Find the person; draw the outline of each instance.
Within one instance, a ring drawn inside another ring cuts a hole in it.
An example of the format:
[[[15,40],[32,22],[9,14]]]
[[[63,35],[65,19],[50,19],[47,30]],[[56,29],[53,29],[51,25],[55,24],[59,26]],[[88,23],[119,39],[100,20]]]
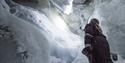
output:
[[[88,57],[89,63],[113,63],[112,59],[111,61],[110,52],[110,48],[107,40],[105,35],[103,34],[100,25],[99,27],[99,23],[98,19],[94,18],[89,21],[91,22],[87,24],[84,29],[85,35],[84,39],[85,43],[84,41],[85,45],[85,47],[82,51],[82,53],[86,55]]]

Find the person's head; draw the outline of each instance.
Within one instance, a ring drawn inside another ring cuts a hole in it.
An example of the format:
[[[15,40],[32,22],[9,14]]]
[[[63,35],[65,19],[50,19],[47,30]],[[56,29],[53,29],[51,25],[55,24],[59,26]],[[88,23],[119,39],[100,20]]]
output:
[[[90,24],[94,25],[95,26],[97,31],[102,33],[101,27],[99,25],[99,20],[95,18],[93,18],[92,20],[91,18]]]
[[[99,25],[99,20],[95,18],[91,19],[90,22],[91,24],[95,24]]]

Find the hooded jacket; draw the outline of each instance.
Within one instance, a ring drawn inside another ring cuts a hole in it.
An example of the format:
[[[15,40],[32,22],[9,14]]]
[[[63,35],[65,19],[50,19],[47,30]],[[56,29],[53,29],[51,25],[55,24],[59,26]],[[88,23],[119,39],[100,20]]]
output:
[[[85,42],[83,43],[85,43],[85,47],[88,52],[89,52],[88,55],[91,54],[92,56],[92,61],[91,59],[92,63],[113,63],[110,57],[110,48],[108,42],[106,38],[102,32],[101,27],[100,29],[99,25],[91,23],[90,23],[86,25],[84,30],[85,32],[85,37],[84,38]]]

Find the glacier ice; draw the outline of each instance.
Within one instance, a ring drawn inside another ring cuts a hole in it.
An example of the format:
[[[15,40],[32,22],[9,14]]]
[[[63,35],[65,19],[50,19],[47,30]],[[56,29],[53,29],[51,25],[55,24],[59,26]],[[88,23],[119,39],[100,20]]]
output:
[[[2,52],[0,53],[1,57],[0,62],[3,63],[17,63],[21,62],[22,63],[22,62],[29,63],[49,63],[49,46],[48,48],[49,44],[48,41],[44,34],[39,28],[32,24],[27,21],[20,19],[17,17],[11,14],[0,4],[0,25],[2,25],[10,27],[10,28],[14,33],[14,39],[9,39],[1,41],[0,42],[4,44],[5,44],[5,46],[1,46],[1,49],[0,50],[4,52]],[[19,51],[20,52],[23,52],[24,50],[28,51],[29,58],[25,60],[24,58],[24,60],[18,59],[17,55]],[[3,38],[5,37],[1,38],[1,39],[5,39]],[[19,49],[20,48],[22,49]]]
[[[123,58],[124,56],[125,58],[125,51],[120,49],[123,49],[125,44],[124,41],[124,8],[125,10],[124,0],[95,0],[94,2],[87,6],[88,5],[73,5],[73,8],[72,5],[73,0],[35,0],[32,2],[23,4],[23,2],[17,2],[14,0],[11,1],[15,1],[14,6],[9,6],[4,0],[0,0],[0,28],[2,24],[3,25],[9,27],[12,31],[12,35],[14,35],[14,39],[5,38],[7,39],[8,40],[3,40],[4,38],[0,39],[1,44],[3,44],[6,46],[1,46],[0,50],[4,52],[0,52],[1,59],[0,60],[1,63],[52,63],[88,63],[88,61],[86,57],[82,54],[81,55],[81,51],[84,46],[83,41],[83,37],[84,33],[79,29],[80,26],[84,27],[84,26],[90,18],[96,17],[97,18],[101,21],[101,25],[103,29],[105,34],[106,34],[109,41],[111,47],[111,51],[119,54],[119,61],[115,62],[116,63],[123,63],[125,62]],[[73,11],[69,15],[63,14],[65,10],[65,8],[68,4],[71,10],[71,6],[72,7]],[[28,58],[27,59],[23,59],[22,57],[17,55],[18,53],[26,51],[27,51]],[[4,37],[2,36],[4,35],[8,37],[10,33],[2,32],[5,31],[0,29],[0,37]],[[83,2],[86,0],[75,0],[76,3]],[[33,5],[34,1],[38,1],[38,3],[34,4]],[[53,7],[48,5],[51,5],[50,2],[54,5]],[[7,0],[10,1],[12,0]]]

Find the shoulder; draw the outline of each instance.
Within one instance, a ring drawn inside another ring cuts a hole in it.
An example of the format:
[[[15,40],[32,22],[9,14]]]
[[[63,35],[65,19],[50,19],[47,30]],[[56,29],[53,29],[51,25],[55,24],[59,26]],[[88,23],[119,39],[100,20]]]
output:
[[[86,24],[86,26],[84,27],[93,26],[91,24]]]
[[[93,26],[90,24],[86,24],[85,29],[84,27],[84,31],[91,30],[93,29]]]

